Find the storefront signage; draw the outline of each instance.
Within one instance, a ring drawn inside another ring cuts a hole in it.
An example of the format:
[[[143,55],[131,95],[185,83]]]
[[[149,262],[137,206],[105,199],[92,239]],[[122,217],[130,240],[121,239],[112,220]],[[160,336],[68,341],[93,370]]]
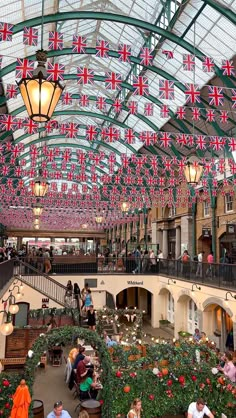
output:
[[[211,236],[211,229],[209,228],[202,228],[202,233],[203,239],[204,237],[207,238]]]
[[[45,309],[49,307],[49,298],[42,298],[42,309]]]
[[[135,286],[138,285],[143,285],[143,281],[137,281],[131,280],[126,282],[128,283],[126,284]]]
[[[236,225],[232,224],[228,224],[226,230],[228,234],[235,234],[236,226]]]

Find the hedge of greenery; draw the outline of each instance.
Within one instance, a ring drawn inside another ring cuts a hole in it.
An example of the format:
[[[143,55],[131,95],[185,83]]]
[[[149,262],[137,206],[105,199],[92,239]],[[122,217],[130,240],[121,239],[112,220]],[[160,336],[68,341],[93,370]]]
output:
[[[168,414],[174,415],[187,410],[189,403],[200,397],[204,397],[215,417],[220,418],[222,412],[229,418],[236,418],[236,386],[224,378],[218,371],[216,367],[218,360],[214,351],[205,344],[197,345],[183,340],[170,344],[166,343],[147,345],[145,349],[147,354],[141,358],[140,349],[134,345],[126,348],[119,346],[115,347],[109,352],[104,342],[97,333],[78,327],[67,326],[62,328],[56,328],[50,333],[39,337],[35,342],[32,348],[34,354],[31,359],[27,359],[24,376],[31,389],[36,371],[42,353],[51,347],[58,344],[73,345],[75,337],[80,338],[95,347],[100,359],[102,372],[101,377],[104,387],[101,393],[102,405],[102,417],[107,418],[125,417],[133,399],[140,396],[143,404],[144,416],[149,418],[162,417]],[[0,387],[0,413],[4,418],[8,418],[12,402],[11,397],[21,377],[2,375],[2,381]]]

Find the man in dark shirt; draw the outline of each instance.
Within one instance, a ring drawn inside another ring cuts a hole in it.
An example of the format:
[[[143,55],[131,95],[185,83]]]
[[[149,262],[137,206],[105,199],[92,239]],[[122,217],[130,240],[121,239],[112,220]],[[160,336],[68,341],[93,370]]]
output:
[[[77,375],[76,373],[77,379],[77,383],[79,384],[84,380],[85,380],[87,374],[87,370],[89,370],[85,367],[90,363],[90,357],[86,357],[78,363],[77,370]]]
[[[77,367],[80,361],[84,360],[85,356],[84,351],[85,353],[85,348],[81,346],[79,348],[79,352],[76,357],[73,365],[73,369],[77,369]]]

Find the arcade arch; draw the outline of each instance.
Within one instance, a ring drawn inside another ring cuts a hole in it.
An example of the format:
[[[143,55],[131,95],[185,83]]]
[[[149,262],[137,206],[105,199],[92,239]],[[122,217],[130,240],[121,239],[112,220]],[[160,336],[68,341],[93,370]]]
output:
[[[146,289],[142,287],[135,286],[133,287],[126,288],[120,291],[116,296],[116,305],[118,309],[123,309],[127,307],[135,307],[138,309],[145,311],[147,319],[151,319],[152,315],[152,293]]]
[[[210,339],[216,342],[217,348],[218,346],[222,352],[226,349],[226,341],[228,333],[233,329],[233,313],[228,307],[224,307],[223,303],[220,299],[214,298],[210,298],[204,302],[203,307],[204,307],[203,314],[203,327]]]

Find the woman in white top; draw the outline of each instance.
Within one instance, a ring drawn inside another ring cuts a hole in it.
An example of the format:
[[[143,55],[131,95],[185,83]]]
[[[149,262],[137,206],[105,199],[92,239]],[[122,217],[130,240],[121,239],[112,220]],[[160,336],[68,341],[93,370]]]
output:
[[[142,404],[141,399],[137,398],[135,399],[134,399],[133,403],[132,403],[130,411],[128,413],[127,418],[141,418],[141,414]]]

